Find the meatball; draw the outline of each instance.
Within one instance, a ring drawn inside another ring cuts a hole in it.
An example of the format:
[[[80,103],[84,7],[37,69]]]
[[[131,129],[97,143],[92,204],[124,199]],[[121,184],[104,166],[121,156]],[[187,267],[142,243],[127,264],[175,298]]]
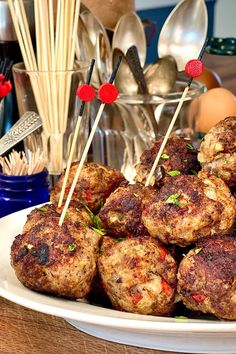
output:
[[[221,319],[236,320],[236,237],[225,237],[223,238],[206,239],[198,243],[197,248],[190,251],[183,259],[179,267],[178,276],[178,292],[181,299],[187,308],[194,310],[212,314]]]
[[[230,187],[236,187],[236,117],[232,116],[224,119],[214,126],[206,135],[200,146],[200,151],[198,155],[198,159],[202,166],[203,171],[210,173],[219,177]]]
[[[58,217],[58,214],[61,214],[63,207],[59,208],[53,204],[46,204],[38,207],[31,211],[29,215],[27,216],[27,220],[23,228],[23,233],[28,231],[37,224],[42,222],[46,218],[44,217],[50,218],[54,216]],[[77,225],[81,224],[85,226],[93,226],[93,221],[89,212],[83,204],[74,201],[71,201],[66,213],[66,219]]]
[[[141,237],[137,238],[129,238],[122,241],[118,242],[108,249],[99,257],[98,264],[99,272],[105,289],[115,309],[121,310],[134,313],[157,315],[167,315],[171,314],[174,308],[174,301],[176,289],[176,280],[177,266],[175,261],[167,250],[162,246],[158,244],[156,240],[149,237]]]
[[[216,235],[219,232],[226,234],[232,227],[234,223],[236,203],[235,199],[231,194],[228,188],[222,180],[214,176],[208,176],[203,173],[199,173],[200,178],[193,176],[186,176],[182,175],[174,177],[161,188],[143,211],[142,218],[144,224],[151,235],[159,238],[162,242],[167,243],[176,244],[183,247],[187,246],[203,238]]]
[[[163,166],[164,172],[164,178],[160,180],[159,174],[157,169],[152,185],[153,184],[157,185],[155,186],[160,186],[167,182],[173,176],[180,174],[194,174],[200,170],[200,165],[197,159],[197,151],[193,147],[189,141],[182,137],[173,134],[169,138],[159,162],[159,166]],[[144,151],[140,158],[140,163],[136,165],[136,170],[137,174],[135,178],[138,182],[145,183],[152,166],[160,148],[163,138],[162,138],[153,143],[153,144],[150,148]]]
[[[117,189],[108,197],[104,206],[103,206],[98,214],[101,220],[103,226],[109,235],[118,237],[123,236],[131,235],[135,236],[144,235],[148,235],[148,232],[144,226],[141,221],[141,217],[143,205],[144,200],[148,194],[152,193],[153,189],[152,187],[145,188],[142,184],[138,183],[132,185],[122,185]]]
[[[20,282],[27,287],[33,290],[52,294],[73,299],[84,297],[89,291],[94,277],[97,271],[96,266],[99,250],[100,235],[86,227],[76,225],[66,218],[62,226],[58,226],[60,214],[51,215],[51,210],[44,212],[44,218],[39,218],[35,224],[28,225],[25,232],[17,236],[14,241],[11,248],[11,263]]]
[[[85,163],[83,167],[78,181],[75,189],[74,194],[72,199],[76,201],[85,203],[93,212],[97,212],[104,203],[106,199],[110,194],[113,191],[119,186],[121,182],[125,180],[121,172],[115,169],[107,167],[94,163]],[[62,187],[64,176],[63,172],[54,189],[51,193],[50,199],[53,203],[57,204],[59,199]],[[65,193],[64,200],[66,199],[75,175],[77,169],[78,163],[74,163],[71,167]]]

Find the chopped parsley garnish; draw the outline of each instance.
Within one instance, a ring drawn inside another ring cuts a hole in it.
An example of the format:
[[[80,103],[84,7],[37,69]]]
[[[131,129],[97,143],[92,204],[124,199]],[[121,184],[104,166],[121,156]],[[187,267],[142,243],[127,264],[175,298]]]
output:
[[[169,159],[170,156],[168,154],[164,153],[161,155],[162,160],[163,159]]]
[[[197,176],[198,174],[196,170],[190,170],[191,174],[192,174]]]
[[[192,150],[190,151],[195,151],[195,150],[192,144],[191,143],[187,143],[189,144],[186,144],[187,149]]]
[[[77,247],[77,245],[75,244],[69,244],[68,246],[68,250],[69,252],[73,252]]]
[[[203,249],[201,248],[197,248],[196,247],[195,252],[196,255],[200,253],[200,251],[201,253]]]
[[[127,238],[121,237],[120,237],[116,239],[118,240],[116,241],[120,242],[126,239]]]
[[[48,210],[47,207],[39,207],[35,209],[39,211],[46,212]]]
[[[105,235],[106,234],[106,230],[102,228],[101,220],[100,220],[99,216],[95,215],[86,204],[83,203],[84,206],[89,213],[91,219],[93,223],[93,226],[91,227],[93,230],[101,235]]]
[[[175,194],[170,195],[166,201],[167,204],[173,204],[178,206],[182,208],[183,206],[178,199],[180,196],[181,195],[177,193]]]
[[[176,176],[181,174],[181,172],[177,170],[171,170],[173,171],[168,171],[167,174],[172,177],[172,176]]]
[[[106,234],[106,230],[101,228],[102,229],[94,228],[96,227],[91,227],[93,231],[94,231],[103,236]]]

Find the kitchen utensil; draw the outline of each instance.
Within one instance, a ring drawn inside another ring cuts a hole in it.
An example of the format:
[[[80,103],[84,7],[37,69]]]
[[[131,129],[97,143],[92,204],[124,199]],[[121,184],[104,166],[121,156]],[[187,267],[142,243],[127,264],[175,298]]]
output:
[[[104,27],[100,21],[84,6],[83,7],[80,16],[84,23],[87,29],[89,37],[95,49],[95,53],[96,65],[98,69],[100,77],[101,82],[108,81],[110,75],[112,70],[111,67],[110,57],[111,55],[111,48],[108,36]]]
[[[175,59],[177,63],[178,69],[180,71],[184,70],[186,64],[189,60],[197,58],[200,51],[205,41],[207,33],[208,21],[207,9],[204,0],[182,0],[172,11],[163,25],[158,42],[158,56],[161,58],[167,55],[172,55]]]
[[[115,83],[119,91],[119,92],[126,93],[131,95],[133,94],[137,94],[138,90],[138,85],[134,77],[126,60],[126,58],[124,54],[120,49],[116,48],[114,48],[112,54],[112,62],[114,66],[114,64],[119,56],[122,56],[122,61],[120,65],[119,71],[118,71],[116,76]]]
[[[144,69],[144,73],[148,88],[148,92],[153,95],[165,94],[171,91],[176,83],[177,75],[177,65],[175,60],[173,56],[168,55],[149,65]]]
[[[140,19],[133,11],[122,16],[116,26],[114,32],[112,43],[112,50],[114,51],[115,47],[119,49],[126,55],[127,50],[134,44],[137,48],[142,68],[144,66],[146,58],[146,39],[144,30],[143,25]]]
[[[2,155],[11,148],[37,129],[42,126],[42,121],[40,116],[34,112],[26,112],[14,125],[0,140],[0,156]]]

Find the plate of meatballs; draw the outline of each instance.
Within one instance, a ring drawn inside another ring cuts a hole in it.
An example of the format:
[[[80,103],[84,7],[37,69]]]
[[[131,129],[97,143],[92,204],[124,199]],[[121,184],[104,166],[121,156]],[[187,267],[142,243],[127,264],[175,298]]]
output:
[[[185,138],[172,134],[168,140],[150,186],[145,187],[145,183],[163,139],[158,139],[142,154],[136,168],[135,183],[130,184],[118,170],[92,162],[84,164],[62,226],[58,225],[62,208],[57,207],[64,176],[64,172],[51,192],[50,203],[17,212],[0,220],[1,232],[4,239],[0,251],[0,295],[26,307],[65,318],[74,326],[90,334],[112,341],[148,348],[193,353],[235,353],[236,343],[236,201],[235,197],[236,181],[236,117],[227,117],[208,132],[197,149]],[[71,167],[65,194],[66,198],[73,180],[78,163],[76,161]]]

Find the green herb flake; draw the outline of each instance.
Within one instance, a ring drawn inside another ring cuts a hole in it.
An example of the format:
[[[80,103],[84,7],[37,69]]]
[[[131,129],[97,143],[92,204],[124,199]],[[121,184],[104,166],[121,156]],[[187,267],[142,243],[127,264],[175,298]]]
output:
[[[186,159],[184,160],[182,161],[186,163],[189,161]]]
[[[200,251],[201,253],[203,249],[201,248],[197,248],[196,247],[195,252],[196,255],[200,253]]]
[[[187,149],[192,150],[190,151],[195,151],[195,150],[192,144],[191,143],[187,143],[189,144],[186,144]]]
[[[95,215],[86,204],[83,203],[84,206],[89,213],[91,219],[93,223],[93,226],[91,228],[95,231],[101,235],[105,235],[106,233],[106,229],[105,231],[102,227],[101,218],[100,220],[99,216]]]
[[[116,239],[118,240],[116,241],[120,242],[125,240],[127,238],[121,237],[120,237]]]
[[[164,153],[161,155],[162,160],[163,159],[169,159],[170,156],[168,154]]]
[[[77,245],[75,244],[69,244],[68,246],[68,250],[69,252],[73,252],[77,247]]]
[[[167,174],[172,177],[175,176],[179,175],[182,173],[180,171],[176,170],[171,170],[173,171],[168,171]]]
[[[36,210],[40,211],[45,212],[48,210],[47,207],[38,207],[40,208],[36,208]]]
[[[93,231],[94,231],[103,236],[106,235],[106,230],[104,229],[100,229],[93,227],[91,227]]]
[[[190,170],[191,174],[195,175],[196,177],[198,174],[196,170],[195,170]]]
[[[175,320],[176,319],[180,320],[178,319],[182,320],[181,319],[185,320],[189,318],[188,317],[182,316],[175,316]]]
[[[184,206],[179,202],[178,198],[180,197],[180,194],[177,193],[175,194],[170,195],[166,201],[167,204],[173,204],[178,206],[182,208]]]

